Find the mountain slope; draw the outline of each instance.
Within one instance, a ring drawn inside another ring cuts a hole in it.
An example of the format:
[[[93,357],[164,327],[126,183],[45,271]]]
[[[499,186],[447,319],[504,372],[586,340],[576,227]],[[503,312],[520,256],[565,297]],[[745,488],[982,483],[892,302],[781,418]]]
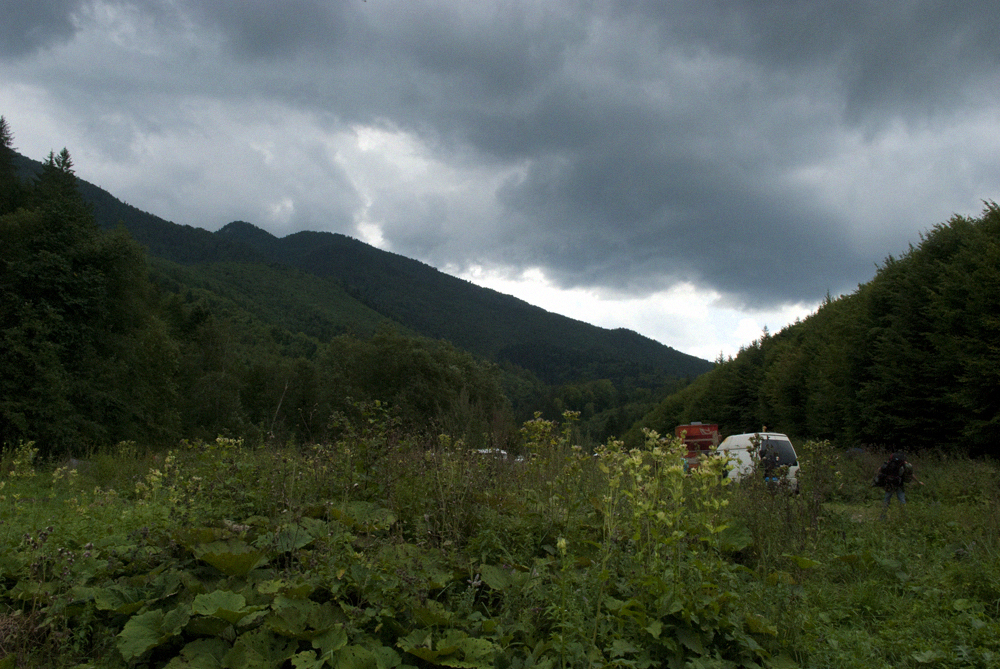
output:
[[[336,278],[356,297],[379,312],[427,336],[449,340],[457,346],[491,359],[510,362],[534,371],[544,382],[557,383],[604,378],[620,381],[642,377],[660,380],[698,376],[713,366],[707,361],[682,353],[627,329],[609,330],[549,312],[521,300],[450,276],[418,261],[378,249],[344,235],[324,232],[300,232],[280,239],[244,222],[233,222],[215,233],[232,242],[245,244],[274,262],[286,264],[320,276]]]
[[[278,314],[280,298],[273,290],[257,298],[247,293],[253,283],[264,288],[266,280],[249,278],[256,268],[275,262],[320,279],[311,285],[313,309],[320,311],[318,332],[370,331],[376,313],[426,337],[448,340],[456,346],[495,361],[512,363],[531,371],[550,385],[607,378],[618,383],[653,388],[671,380],[695,377],[713,368],[710,362],[680,352],[629,330],[609,330],[551,313],[513,297],[449,276],[423,263],[378,249],[344,235],[325,232],[299,232],[280,239],[248,223],[234,221],[214,234],[199,228],[178,225],[130,206],[98,187],[79,179],[80,193],[92,204],[98,224],[107,229],[122,224],[153,256],[186,266],[224,262],[243,263],[247,267],[215,274],[226,279],[230,294],[240,285],[241,302]],[[18,169],[26,176],[41,169],[38,162],[18,156]],[[331,321],[332,310],[345,314],[335,324]],[[299,300],[293,308],[308,311],[311,307]],[[364,305],[349,305],[350,297]],[[290,304],[298,296],[288,292]],[[288,328],[292,323],[275,323]],[[350,321],[359,318],[356,328]]]

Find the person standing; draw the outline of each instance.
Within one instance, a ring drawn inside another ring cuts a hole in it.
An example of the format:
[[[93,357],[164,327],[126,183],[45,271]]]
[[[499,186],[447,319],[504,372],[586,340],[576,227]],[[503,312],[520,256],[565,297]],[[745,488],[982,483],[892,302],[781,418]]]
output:
[[[907,483],[914,482],[921,486],[925,484],[918,480],[915,475],[912,464],[906,460],[905,454],[895,451],[886,462],[881,465],[873,482],[873,486],[885,488],[882,517],[884,518],[894,496],[898,499],[901,505],[906,505],[905,487]]]

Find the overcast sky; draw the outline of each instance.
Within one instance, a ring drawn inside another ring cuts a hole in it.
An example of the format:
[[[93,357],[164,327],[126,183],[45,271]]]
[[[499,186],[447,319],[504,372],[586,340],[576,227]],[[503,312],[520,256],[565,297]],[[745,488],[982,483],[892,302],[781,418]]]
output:
[[[712,360],[813,311],[824,296],[848,293],[874,276],[877,264],[919,242],[921,233],[957,214],[979,216],[983,200],[1000,200],[1000,4],[993,0],[950,2],[859,2],[583,0],[487,1],[377,0],[1,0],[0,105],[20,152],[37,159],[67,146],[79,175],[137,207],[178,223],[216,230],[232,220],[247,220],[279,236],[306,229],[344,233],[567,315],[607,327],[627,327],[686,352]]]

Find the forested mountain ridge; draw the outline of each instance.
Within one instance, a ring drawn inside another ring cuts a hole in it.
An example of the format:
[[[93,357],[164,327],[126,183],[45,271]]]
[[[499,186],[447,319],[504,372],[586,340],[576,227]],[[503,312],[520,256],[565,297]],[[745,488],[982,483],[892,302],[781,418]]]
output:
[[[576,411],[576,430],[585,443],[596,444],[622,432],[664,396],[713,363],[686,356],[629,331],[609,331],[546,312],[521,301],[444,274],[428,266],[339,235],[303,232],[282,240],[247,224],[232,224],[217,233],[175,224],[136,209],[77,177],[67,149],[38,164],[15,153],[5,119],[0,119],[0,344],[0,444],[36,443],[43,453],[78,452],[122,441],[168,445],[180,439],[210,439],[220,435],[263,440],[315,442],[385,419],[435,439],[445,433],[472,447],[519,448],[518,426],[537,412],[552,418]]]
[[[630,439],[638,439],[642,425],[663,431],[696,419],[719,424],[724,433],[760,430],[762,426],[804,438],[827,439],[846,446],[866,444],[901,450],[941,449],[947,453],[1000,455],[1000,234],[1000,207],[989,201],[980,217],[955,216],[945,224],[936,225],[902,256],[886,258],[873,279],[848,295],[826,301],[814,315],[745,346],[740,353],[665,400],[633,428]]]
[[[449,341],[463,349],[496,361],[511,362],[532,371],[549,384],[608,378],[619,382],[644,375],[664,382],[671,378],[695,377],[711,368],[710,362],[685,354],[626,329],[608,330],[545,311],[519,299],[455,278],[423,263],[376,248],[345,235],[325,232],[299,232],[280,239],[246,222],[231,222],[215,234],[247,245],[267,258],[320,276],[336,278],[354,296],[377,311],[423,335]]]
[[[416,260],[382,250],[342,234],[305,231],[278,238],[247,222],[233,222],[214,233],[196,227],[177,225],[122,202],[103,189],[78,179],[81,196],[92,205],[99,226],[109,230],[120,224],[154,256],[185,265],[226,261],[249,263],[278,263],[318,277],[335,280],[348,294],[379,314],[425,337],[446,340],[464,350],[497,362],[508,362],[528,370],[550,385],[610,379],[615,383],[653,388],[681,379],[691,379],[711,369],[713,363],[679,351],[627,329],[609,330],[549,312],[516,298],[455,278]],[[41,164],[18,155],[18,168],[25,175],[39,172]],[[367,322],[359,329],[370,332]]]
[[[95,221],[101,228],[112,229],[122,223],[134,239],[144,246],[150,255],[175,262],[187,264],[222,261],[263,262],[264,258],[250,247],[216,235],[202,228],[176,224],[123,202],[105,190],[77,176],[76,182],[80,195],[91,206]],[[29,181],[38,177],[44,164],[14,152],[13,162],[22,180]]]

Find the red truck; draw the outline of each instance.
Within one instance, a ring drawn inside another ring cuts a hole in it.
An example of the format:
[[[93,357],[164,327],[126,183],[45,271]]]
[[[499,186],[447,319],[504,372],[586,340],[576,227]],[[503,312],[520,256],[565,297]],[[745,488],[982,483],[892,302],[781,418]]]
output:
[[[682,439],[688,450],[685,459],[689,468],[697,467],[701,456],[708,454],[720,444],[718,424],[704,424],[699,421],[684,425],[680,425],[675,428],[675,436]]]

